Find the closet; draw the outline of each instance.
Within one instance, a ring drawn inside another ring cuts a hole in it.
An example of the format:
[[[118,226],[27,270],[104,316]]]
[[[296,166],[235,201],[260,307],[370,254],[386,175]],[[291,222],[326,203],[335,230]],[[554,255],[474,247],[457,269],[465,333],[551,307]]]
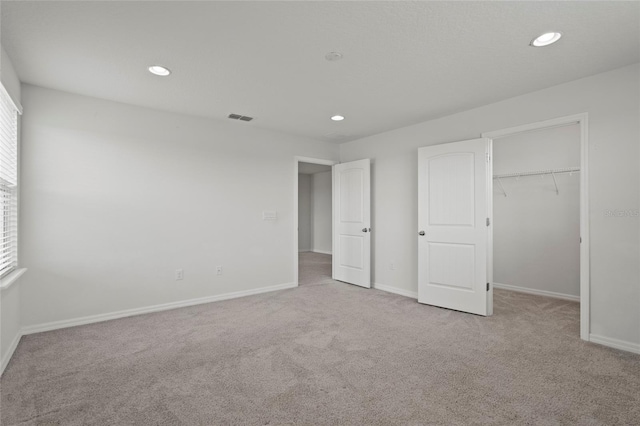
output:
[[[494,287],[579,301],[580,287],[580,126],[575,124],[514,135],[494,140],[493,145],[493,243]]]

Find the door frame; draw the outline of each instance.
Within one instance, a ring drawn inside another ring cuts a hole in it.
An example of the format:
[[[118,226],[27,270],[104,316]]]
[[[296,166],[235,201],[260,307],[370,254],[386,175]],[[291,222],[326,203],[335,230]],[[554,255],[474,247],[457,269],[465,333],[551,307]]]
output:
[[[332,166],[340,162],[337,161],[299,156],[294,156],[294,186],[293,219],[294,217],[293,224],[293,264],[294,282],[296,286],[299,286],[299,270],[298,266],[299,261],[298,228],[299,219],[298,214],[298,178],[299,162]],[[332,239],[333,237],[333,213],[332,215]],[[332,174],[332,197],[333,195],[333,172]]]
[[[515,135],[536,131],[577,124],[580,128],[580,235],[581,239],[580,250],[580,336],[582,340],[589,341],[590,329],[590,242],[588,168],[588,112],[567,116],[483,133],[482,136],[493,140]],[[493,283],[493,247],[491,242],[488,263],[489,280]],[[491,228],[490,233],[490,240],[493,241],[493,214],[492,205],[490,205]],[[493,194],[493,179],[491,179],[490,194]]]

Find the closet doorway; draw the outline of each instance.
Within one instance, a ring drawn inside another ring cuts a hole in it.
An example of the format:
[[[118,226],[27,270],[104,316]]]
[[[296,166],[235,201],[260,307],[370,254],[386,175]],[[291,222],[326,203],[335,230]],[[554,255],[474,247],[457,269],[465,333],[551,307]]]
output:
[[[295,195],[297,200],[296,206],[297,210],[297,234],[296,243],[297,251],[295,272],[299,287],[303,286],[326,283],[332,280],[332,166],[335,162],[306,158],[298,158],[296,162],[297,187]]]
[[[580,303],[579,309],[568,305],[567,313],[574,311],[580,318],[580,338],[589,341],[589,247],[587,185],[587,115],[583,114],[482,134],[492,140],[493,187],[491,208],[492,226],[492,238],[489,262],[489,280],[495,288],[556,298]]]

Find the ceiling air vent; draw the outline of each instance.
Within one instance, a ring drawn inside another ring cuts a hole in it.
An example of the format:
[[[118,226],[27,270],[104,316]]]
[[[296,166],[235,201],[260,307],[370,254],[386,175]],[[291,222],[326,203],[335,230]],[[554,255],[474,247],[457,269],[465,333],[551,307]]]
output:
[[[253,117],[238,115],[240,114],[229,114],[228,118],[231,119],[244,121],[248,122],[254,119],[253,118]]]

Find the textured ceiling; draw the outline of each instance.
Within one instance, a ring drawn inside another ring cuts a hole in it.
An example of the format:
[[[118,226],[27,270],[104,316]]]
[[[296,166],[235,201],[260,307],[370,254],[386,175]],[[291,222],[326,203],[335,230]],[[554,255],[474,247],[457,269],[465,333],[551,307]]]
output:
[[[640,2],[626,2],[190,2],[172,1],[106,2],[2,1],[1,40],[23,82],[142,106],[222,119],[232,112],[256,118],[242,125],[261,127],[336,142],[347,141],[482,105],[640,61]],[[564,37],[556,44],[546,48],[529,48],[531,38],[549,30],[563,31]],[[150,64],[164,64],[174,72],[169,78],[159,78],[146,72]],[[340,51],[345,57],[336,63],[325,60],[326,52]],[[347,116],[341,123],[328,120],[334,113]]]

